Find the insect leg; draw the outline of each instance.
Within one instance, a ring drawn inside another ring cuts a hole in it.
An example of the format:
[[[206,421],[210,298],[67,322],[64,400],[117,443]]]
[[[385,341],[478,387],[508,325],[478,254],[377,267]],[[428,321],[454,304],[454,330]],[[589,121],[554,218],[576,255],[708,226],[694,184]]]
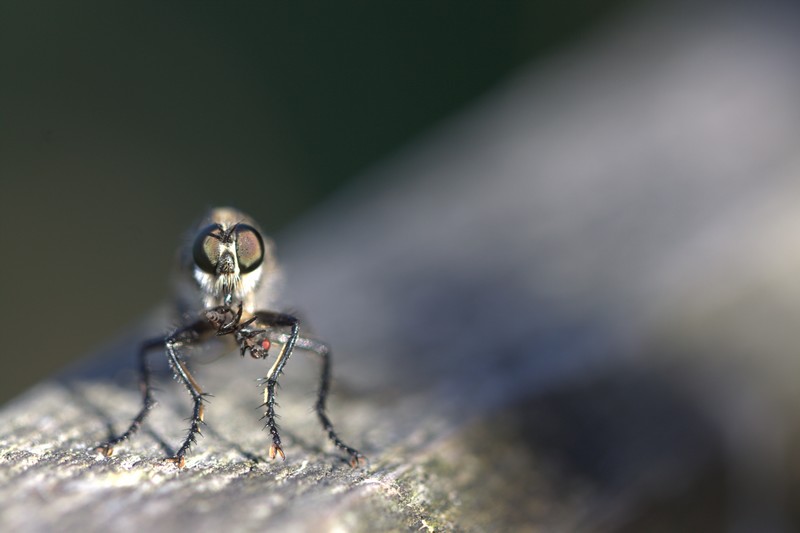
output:
[[[112,438],[96,447],[97,451],[109,458],[112,454],[116,445],[129,439],[132,435],[138,431],[149,412],[156,404],[152,394],[151,375],[150,369],[146,358],[152,349],[164,346],[166,340],[162,338],[154,338],[146,341],[141,345],[138,356],[139,362],[139,369],[140,387],[142,391],[142,407],[131,423],[127,430],[117,436]]]
[[[291,315],[267,311],[261,311],[256,313],[260,323],[265,326],[291,327],[290,331],[275,362],[265,377],[264,403],[262,404],[266,409],[263,419],[266,419],[265,428],[269,430],[273,441],[269,451],[269,457],[273,458],[278,455],[285,460],[285,455],[282,449],[278,428],[275,419],[275,389],[278,379],[294,348],[299,332],[299,324],[297,318]]]
[[[167,460],[175,463],[179,468],[183,468],[185,464],[185,455],[197,440],[197,435],[202,435],[200,426],[203,422],[205,394],[189,371],[186,363],[181,357],[177,349],[183,343],[173,335],[165,343],[169,362],[176,376],[186,387],[193,399],[193,410],[190,422],[190,427],[187,436],[176,454]]]
[[[331,350],[327,344],[311,339],[301,337],[296,340],[296,347],[316,353],[320,357],[322,364],[317,400],[315,405],[315,409],[320,422],[329,439],[334,443],[336,447],[348,454],[350,458],[350,464],[354,467],[365,461],[364,456],[357,450],[348,445],[341,440],[334,428],[332,423],[326,413],[326,403],[330,385],[331,363]]]

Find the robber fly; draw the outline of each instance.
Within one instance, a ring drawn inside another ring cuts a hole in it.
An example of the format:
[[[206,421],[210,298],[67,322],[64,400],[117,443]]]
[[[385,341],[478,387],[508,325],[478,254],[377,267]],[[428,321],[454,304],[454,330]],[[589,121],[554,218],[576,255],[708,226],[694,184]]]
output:
[[[166,336],[144,341],[139,352],[139,366],[143,405],[126,431],[99,445],[97,451],[108,457],[112,455],[115,447],[136,433],[155,404],[147,356],[158,350],[164,351],[175,377],[188,390],[193,400],[193,409],[188,434],[174,456],[168,459],[180,468],[185,466],[185,456],[199,436],[207,396],[190,372],[185,357],[187,349],[215,336],[229,338],[235,342],[242,356],[248,353],[255,359],[267,359],[272,342],[281,344],[280,351],[264,379],[263,419],[272,439],[268,457],[285,459],[278,428],[275,421],[276,389],[278,379],[295,348],[312,351],[320,356],[322,365],[318,394],[315,409],[322,427],[335,446],[347,454],[352,465],[357,467],[365,458],[339,438],[325,411],[330,378],[331,355],[328,346],[318,341],[300,336],[300,326],[297,318],[289,314],[259,309],[259,303],[268,302],[278,274],[272,243],[264,237],[255,222],[243,213],[231,208],[212,209],[195,229],[179,255],[178,308],[183,324]]]

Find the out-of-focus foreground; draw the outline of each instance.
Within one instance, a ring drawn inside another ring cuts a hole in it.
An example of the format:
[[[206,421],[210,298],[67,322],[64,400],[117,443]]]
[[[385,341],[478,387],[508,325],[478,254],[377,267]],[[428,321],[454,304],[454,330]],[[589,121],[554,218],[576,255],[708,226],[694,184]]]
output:
[[[317,447],[322,440],[306,407],[313,368],[294,358],[280,394],[284,425],[291,439],[286,463],[263,462],[266,438],[255,426],[258,391],[249,384],[260,365],[228,360],[200,367],[199,378],[216,395],[208,409],[209,434],[181,474],[157,461],[179,433],[174,421],[187,413],[186,396],[164,380],[161,409],[147,432],[109,461],[90,454],[86,438],[103,439],[106,423],[119,427],[135,408],[137,396],[130,379],[109,379],[132,358],[112,346],[103,362],[30,391],[2,412],[2,519],[14,527],[62,525],[131,530],[147,527],[209,529],[232,523],[245,530],[265,524],[285,530],[375,530],[417,529],[583,531],[768,531],[796,529],[800,523],[800,455],[797,451],[800,327],[800,105],[800,38],[792,21],[798,13],[786,3],[700,8],[687,3],[640,13],[532,72],[523,72],[469,112],[452,121],[404,155],[375,171],[383,180],[343,193],[284,237],[291,304],[309,310],[317,334],[335,344],[337,385],[331,408],[344,433],[372,459],[370,471],[351,471]]]

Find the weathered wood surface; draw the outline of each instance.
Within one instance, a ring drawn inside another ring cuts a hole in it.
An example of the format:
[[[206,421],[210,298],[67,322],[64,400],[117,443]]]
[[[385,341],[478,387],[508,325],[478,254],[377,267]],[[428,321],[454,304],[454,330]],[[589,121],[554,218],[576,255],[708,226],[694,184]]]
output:
[[[733,8],[679,6],[640,15],[595,36],[582,47],[510,81],[487,100],[375,174],[391,178],[374,187],[367,179],[279,239],[289,281],[287,302],[308,313],[317,334],[334,344],[334,390],[329,409],[343,436],[370,458],[369,468],[351,469],[326,443],[311,412],[316,362],[299,354],[289,363],[279,396],[287,461],[267,460],[268,440],[258,421],[260,363],[232,355],[195,361],[196,376],[213,397],[207,411],[208,430],[181,472],[162,460],[181,440],[190,399],[165,373],[160,376],[159,407],[139,436],[108,460],[92,452],[92,444],[123,427],[138,406],[133,357],[137,339],[165,328],[158,314],[72,372],[41,384],[4,408],[0,415],[0,523],[4,530],[369,531],[424,530],[584,531],[771,530],[790,528],[796,513],[797,454],[791,449],[797,430],[800,249],[800,129],[798,37],[786,20],[790,7]]]

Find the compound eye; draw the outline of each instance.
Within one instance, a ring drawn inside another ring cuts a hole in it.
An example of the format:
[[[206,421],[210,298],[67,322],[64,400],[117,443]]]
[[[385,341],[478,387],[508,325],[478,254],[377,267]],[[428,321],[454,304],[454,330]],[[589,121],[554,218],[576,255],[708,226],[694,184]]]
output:
[[[264,246],[262,238],[259,232],[254,228],[245,224],[239,224],[236,228],[236,244],[237,256],[240,270],[243,274],[251,272],[260,266],[264,258]]]
[[[217,232],[219,228],[215,225],[211,225],[199,231],[193,245],[193,258],[196,265],[202,270],[207,273],[212,274],[216,273],[216,266],[218,262],[220,253],[220,241],[214,232]]]

